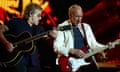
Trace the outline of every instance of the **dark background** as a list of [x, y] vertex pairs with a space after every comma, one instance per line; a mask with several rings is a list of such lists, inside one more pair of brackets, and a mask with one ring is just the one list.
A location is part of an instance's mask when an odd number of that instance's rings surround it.
[[[44, 25], [42, 26], [46, 29], [44, 30], [49, 30], [53, 27], [57, 27], [57, 25], [68, 19], [68, 10], [69, 6], [73, 4], [77, 4], [81, 6], [83, 9], [84, 14], [83, 18], [83, 22], [87, 23], [92, 27], [93, 31], [94, 34], [98, 42], [105, 44], [107, 44], [109, 42], [116, 40], [116, 39], [120, 39], [120, 0], [47, 0], [43, 0], [43, 4], [46, 1], [50, 2], [49, 3], [49, 4], [43, 12], [42, 16], [42, 20], [40, 21], [40, 25]], [[107, 58], [108, 63], [109, 61], [115, 63], [120, 63], [120, 44], [113, 49], [109, 50], [105, 50], [105, 51]], [[12, 14], [5, 10], [4, 8], [0, 7], [0, 20], [4, 20], [2, 21], [7, 22], [8, 17], [10, 19], [14, 17], [21, 17], [21, 15], [17, 15], [12, 13]], [[44, 45], [46, 47], [43, 49], [43, 53], [45, 51], [47, 52], [42, 54], [44, 55], [45, 53], [48, 59], [51, 57], [49, 55], [51, 54], [50, 50], [51, 50], [53, 54], [52, 47], [51, 48], [52, 44], [50, 46], [51, 49], [49, 49], [49, 43], [48, 44], [48, 46]], [[9, 7], [12, 9], [14, 9], [18, 11], [22, 14], [22, 12], [23, 0], [19, 0], [19, 7], [17, 8]], [[30, 0], [31, 3], [34, 0]], [[48, 40], [48, 42], [51, 41], [49, 40]], [[46, 44], [47, 42], [44, 43]], [[14, 0], [16, 1], [18, 0]]]
[[[70, 5], [75, 4], [79, 4], [83, 9], [84, 14], [83, 21], [84, 22], [90, 24], [93, 30], [95, 36], [98, 42], [105, 44], [106, 44], [111, 41], [113, 41], [117, 39], [120, 39], [120, 0], [48, 0], [50, 1], [50, 5], [53, 11], [52, 10], [52, 14], [57, 16], [58, 20], [56, 22], [57, 25], [62, 22], [66, 20], [67, 18], [68, 20], [68, 9]], [[110, 60], [119, 59], [120, 61], [120, 52], [119, 54], [120, 49], [118, 45], [116, 48], [109, 50], [105, 50], [106, 53], [109, 61]]]

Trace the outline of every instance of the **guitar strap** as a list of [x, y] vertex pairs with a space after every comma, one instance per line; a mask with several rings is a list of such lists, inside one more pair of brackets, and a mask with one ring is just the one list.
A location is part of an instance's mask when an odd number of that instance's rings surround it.
[[83, 24], [81, 24], [81, 25], [84, 35], [85, 40], [87, 43], [86, 36], [85, 30]]
[[87, 41], [87, 39], [84, 26], [82, 22], [81, 26], [83, 31], [84, 37], [85, 42], [84, 40], [85, 44], [85, 50], [83, 50], [84, 52], [87, 51], [88, 47], [89, 48]]
[[[88, 44], [86, 35], [84, 26], [85, 25], [81, 24], [84, 35], [86, 46], [87, 44], [87, 50], [88, 48], [90, 53], [91, 51], [91, 49], [89, 49], [89, 45]], [[99, 72], [100, 71], [98, 65], [94, 56], [91, 56], [92, 59], [95, 64], [98, 71]]]

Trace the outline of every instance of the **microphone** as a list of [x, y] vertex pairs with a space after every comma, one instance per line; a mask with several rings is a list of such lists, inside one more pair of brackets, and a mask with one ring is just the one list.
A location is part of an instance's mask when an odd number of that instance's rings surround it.
[[72, 29], [72, 25], [64, 25], [66, 26], [61, 26], [56, 29], [62, 31], [68, 30], [71, 30]]

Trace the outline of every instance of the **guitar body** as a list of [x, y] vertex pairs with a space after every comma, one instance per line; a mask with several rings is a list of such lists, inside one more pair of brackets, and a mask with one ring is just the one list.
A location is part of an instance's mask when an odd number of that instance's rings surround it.
[[[104, 47], [98, 48], [95, 50], [86, 54], [83, 58], [75, 58], [71, 57], [61, 56], [58, 61], [60, 67], [63, 72], [74, 72], [78, 71], [81, 67], [89, 65], [90, 63], [85, 61], [85, 59], [89, 58], [91, 56], [96, 54], [109, 48], [109, 45], [107, 45]], [[112, 42], [111, 43], [115, 45], [119, 45], [120, 43], [120, 39], [118, 39]], [[85, 52], [87, 50], [88, 46], [86, 46], [81, 49], [81, 50]]]
[[28, 54], [32, 52], [33, 52], [33, 41], [29, 42], [25, 41], [24, 40], [33, 36], [29, 35], [31, 34], [27, 32], [25, 32], [21, 33], [21, 34], [17, 36], [9, 35], [6, 36], [7, 40], [12, 43], [15, 48], [14, 49], [12, 52], [8, 52], [5, 47], [6, 46], [1, 43], [0, 44], [0, 62], [3, 64], [8, 65], [6, 66], [15, 65], [18, 63], [19, 63], [19, 62], [22, 58], [24, 54]]
[[[60, 67], [62, 71], [63, 72], [77, 72], [75, 71], [79, 70], [80, 67], [91, 64], [87, 62], [82, 58], [75, 58], [70, 56], [66, 57], [67, 56], [63, 56], [59, 57], [59, 58], [58, 62]], [[88, 48], [88, 45], [82, 48], [80, 49], [84, 52], [86, 52]]]
[[90, 63], [85, 61], [83, 58], [77, 59], [78, 58], [68, 57], [62, 56], [60, 57], [58, 63], [59, 61], [59, 65], [62, 71], [63, 72], [75, 72], [79, 70], [82, 66], [86, 66], [90, 64]]
[[71, 72], [72, 70], [72, 68], [68, 62], [69, 62], [69, 57], [63, 56], [61, 56], [58, 61], [60, 68], [62, 72]]

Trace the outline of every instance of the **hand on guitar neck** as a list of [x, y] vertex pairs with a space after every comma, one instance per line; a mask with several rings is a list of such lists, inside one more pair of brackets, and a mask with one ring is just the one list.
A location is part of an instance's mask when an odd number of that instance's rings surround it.
[[110, 49], [115, 48], [115, 43], [109, 42], [106, 46]]

